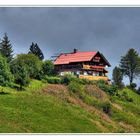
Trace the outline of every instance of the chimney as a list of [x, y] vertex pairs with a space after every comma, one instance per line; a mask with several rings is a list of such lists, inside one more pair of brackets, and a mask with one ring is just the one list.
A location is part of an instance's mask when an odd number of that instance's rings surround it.
[[77, 53], [78, 50], [74, 48], [74, 49], [73, 53]]

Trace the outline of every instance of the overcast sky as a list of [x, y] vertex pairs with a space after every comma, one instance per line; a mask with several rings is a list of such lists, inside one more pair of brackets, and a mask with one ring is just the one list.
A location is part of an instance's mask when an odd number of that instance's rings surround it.
[[[30, 45], [33, 42], [37, 42], [41, 49], [42, 49], [46, 59], [50, 59], [51, 56], [61, 52], [71, 52], [75, 47], [80, 51], [101, 51], [111, 64], [110, 72], [109, 77], [111, 78], [112, 74], [112, 70], [114, 66], [119, 65], [120, 57], [126, 53], [129, 48], [135, 48], [140, 54], [140, 8], [94, 8], [67, 8], [60, 7], [54, 8], [12, 8], [8, 8], [4, 7], [0, 9], [0, 38], [2, 38], [4, 33], [7, 32], [13, 46], [15, 54], [20, 53], [27, 53]], [[140, 87], [140, 80], [137, 80], [137, 83]]]

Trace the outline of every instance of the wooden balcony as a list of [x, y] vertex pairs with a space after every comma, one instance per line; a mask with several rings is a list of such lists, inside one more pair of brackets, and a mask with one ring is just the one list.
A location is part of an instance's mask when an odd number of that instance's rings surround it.
[[109, 81], [108, 77], [106, 76], [99, 76], [85, 75], [79, 75], [79, 79], [80, 78], [91, 80], [96, 80], [94, 81], [99, 80]]
[[109, 72], [105, 69], [105, 66], [97, 66], [87, 65], [83, 65], [83, 69], [86, 70], [99, 71], [101, 71], [107, 73]]

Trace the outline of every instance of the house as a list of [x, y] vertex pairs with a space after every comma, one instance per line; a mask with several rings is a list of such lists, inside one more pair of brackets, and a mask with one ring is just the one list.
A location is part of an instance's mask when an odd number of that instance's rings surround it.
[[108, 82], [109, 80], [107, 76], [108, 70], [107, 72], [106, 67], [110, 67], [111, 66], [109, 62], [107, 60], [103, 55], [103, 54], [97, 51], [97, 52], [92, 51], [86, 52], [81, 52], [76, 49], [74, 49], [74, 51], [70, 53], [62, 53], [58, 56], [57, 57], [54, 61], [55, 69], [58, 74], [62, 76], [66, 74], [71, 74], [76, 75], [80, 78], [83, 78], [91, 80], [103, 80]]

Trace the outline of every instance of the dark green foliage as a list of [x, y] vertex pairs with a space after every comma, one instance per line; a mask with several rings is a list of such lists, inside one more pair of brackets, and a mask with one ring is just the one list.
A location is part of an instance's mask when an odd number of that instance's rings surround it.
[[9, 65], [6, 60], [6, 58], [5, 58], [0, 55], [0, 85], [3, 86], [7, 86], [11, 85], [11, 84], [13, 81], [13, 75], [11, 74]]
[[101, 104], [103, 112], [107, 113], [105, 114], [110, 114], [111, 112], [111, 104], [108, 102], [104, 102]]
[[36, 42], [35, 45], [32, 41], [32, 46], [31, 44], [29, 54], [33, 54], [37, 56], [41, 61], [42, 59], [43, 61], [44, 57], [43, 53]]
[[33, 54], [18, 54], [16, 59], [18, 59], [18, 61], [25, 65], [27, 69], [27, 71], [29, 75], [30, 78], [33, 78], [38, 79], [40, 73], [41, 75], [42, 71], [42, 63], [41, 59], [40, 61], [38, 57]]
[[136, 89], [137, 85], [136, 83], [131, 83], [130, 86], [131, 89], [134, 90]]
[[7, 62], [10, 62], [12, 60], [13, 56], [13, 51], [11, 43], [10, 45], [10, 40], [8, 38], [7, 34], [5, 33], [1, 43], [0, 44], [0, 52], [2, 55], [3, 56], [7, 58]]
[[124, 56], [122, 56], [120, 63], [120, 67], [122, 70], [123, 74], [129, 78], [130, 84], [134, 81], [133, 80], [139, 76], [140, 76], [140, 61], [139, 54], [133, 49], [129, 49], [126, 55]]
[[113, 75], [112, 73], [113, 80], [113, 84], [117, 85], [119, 88], [122, 88], [123, 83], [122, 85], [123, 75], [121, 69], [119, 67], [115, 67], [113, 70]]
[[129, 96], [127, 92], [123, 91], [120, 95], [119, 93], [118, 96], [121, 100], [131, 102], [133, 102], [133, 99], [130, 97]]
[[29, 83], [29, 76], [26, 65], [17, 58], [15, 59], [11, 62], [11, 70], [14, 76], [15, 82], [16, 83], [20, 85], [20, 88], [21, 90], [23, 86], [27, 86]]
[[62, 79], [62, 84], [64, 84], [68, 85], [71, 81], [75, 81], [76, 82], [84, 85], [89, 84], [95, 84], [95, 81], [92, 81], [90, 80], [77, 78], [76, 76], [68, 74], [67, 74], [63, 76]]
[[111, 103], [110, 105], [109, 101], [101, 101], [96, 97], [90, 93], [87, 93], [85, 89], [85, 86], [82, 84], [76, 81], [71, 81], [68, 86], [69, 91], [72, 93], [74, 93], [73, 95], [77, 96], [77, 97], [83, 101], [85, 103], [91, 106], [93, 106], [99, 109], [104, 111], [105, 113], [110, 114], [111, 110]]
[[52, 76], [45, 76], [43, 80], [44, 81], [45, 81], [51, 84], [60, 84], [61, 82], [61, 78]]
[[49, 76], [54, 75], [54, 64], [51, 62], [53, 61], [47, 60], [43, 62], [43, 64], [42, 68], [43, 66], [42, 70], [43, 68], [43, 73], [44, 75], [48, 75]]
[[118, 89], [117, 86], [113, 85], [109, 85], [104, 82], [105, 81], [99, 80], [101, 81], [97, 81], [97, 86], [104, 91], [110, 94], [111, 96], [116, 94]]
[[139, 94], [140, 96], [140, 86], [137, 90], [137, 94]]
[[111, 95], [115, 95], [116, 94], [118, 90], [117, 86], [113, 85], [109, 86], [108, 87], [108, 91], [107, 92]]
[[77, 79], [76, 76], [70, 75], [66, 74], [68, 75], [64, 75], [62, 78], [62, 84], [64, 84], [68, 85], [71, 81], [75, 81]]

